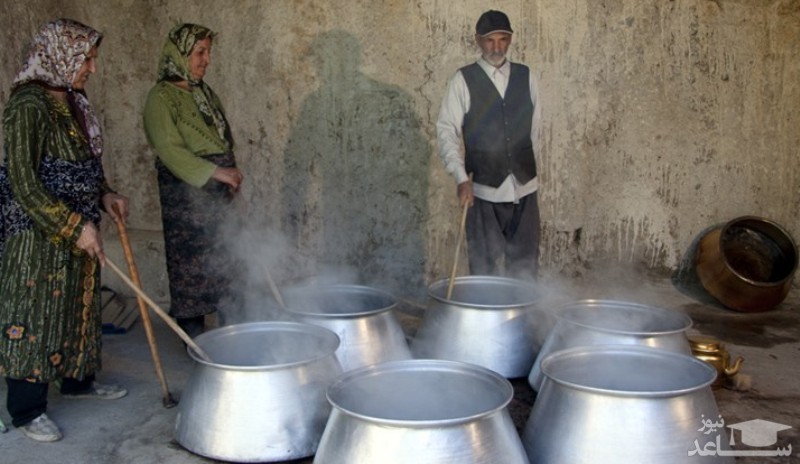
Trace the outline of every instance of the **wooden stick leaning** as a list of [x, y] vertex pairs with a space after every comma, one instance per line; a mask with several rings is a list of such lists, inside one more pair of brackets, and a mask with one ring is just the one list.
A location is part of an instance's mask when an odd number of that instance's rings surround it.
[[[266, 263], [262, 263], [262, 265], [268, 285], [273, 296], [283, 311], [286, 309], [285, 303], [279, 290], [273, 279]], [[242, 195], [236, 192], [233, 201], [236, 208], [243, 217], [247, 217], [249, 213], [249, 207], [244, 201]]]
[[180, 328], [174, 320], [135, 284], [106, 256], [105, 260], [107, 265], [140, 297], [146, 302], [188, 346], [197, 353], [200, 358], [207, 362], [213, 362], [210, 358], [192, 339], [187, 333]]
[[[145, 302], [142, 297], [137, 295], [137, 301], [140, 313], [156, 371], [160, 384], [163, 396], [162, 402], [165, 407], [170, 408], [177, 404], [170, 393], [159, 354], [150, 316]], [[126, 228], [122, 221], [115, 221], [131, 278], [131, 279], [140, 290], [142, 287]], [[121, 217], [119, 210], [115, 208], [115, 212]]]
[[275, 283], [270, 274], [268, 267], [264, 263], [263, 267], [269, 287], [274, 297], [282, 309], [285, 310], [286, 306], [284, 301]]
[[[450, 276], [446, 295], [446, 299], [450, 300], [452, 296], [455, 280], [461, 245], [465, 234], [465, 226], [469, 205], [466, 201], [463, 206], [455, 251], [452, 268]], [[470, 183], [472, 180], [472, 174], [470, 174], [469, 179]]]

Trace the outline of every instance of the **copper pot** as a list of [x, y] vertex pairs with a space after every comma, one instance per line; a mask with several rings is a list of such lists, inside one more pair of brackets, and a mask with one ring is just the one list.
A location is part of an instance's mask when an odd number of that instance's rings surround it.
[[790, 289], [797, 266], [797, 248], [790, 235], [780, 226], [768, 220], [752, 216], [745, 216], [734, 219], [721, 227], [713, 229], [700, 240], [696, 260], [696, 271], [701, 283], [708, 293], [729, 309], [744, 312], [763, 312], [773, 308], [783, 301]]

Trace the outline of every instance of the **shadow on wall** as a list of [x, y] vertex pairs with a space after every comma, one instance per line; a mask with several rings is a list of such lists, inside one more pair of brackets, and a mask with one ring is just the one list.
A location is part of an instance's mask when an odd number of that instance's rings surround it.
[[339, 29], [318, 35], [311, 45], [310, 56], [314, 61], [321, 86], [304, 102], [299, 119], [288, 140], [285, 157], [284, 230], [296, 246], [299, 278], [330, 277], [336, 282], [376, 286], [400, 296], [424, 295], [425, 227], [427, 204], [429, 146], [420, 129], [420, 122], [413, 110], [411, 96], [396, 86], [374, 80], [360, 72], [360, 43], [350, 34]]

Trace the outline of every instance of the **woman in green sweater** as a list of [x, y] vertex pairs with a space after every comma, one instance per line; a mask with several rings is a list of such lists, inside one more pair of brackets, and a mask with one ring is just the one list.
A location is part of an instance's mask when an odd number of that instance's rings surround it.
[[220, 236], [234, 196], [238, 193], [243, 177], [235, 162], [231, 133], [220, 99], [203, 80], [210, 58], [214, 34], [209, 28], [192, 24], [181, 24], [170, 31], [163, 48], [156, 85], [149, 91], [144, 112], [144, 125], [148, 141], [157, 154], [156, 160], [171, 301], [170, 313], [192, 338], [204, 331], [205, 317], [227, 302], [234, 302], [238, 300], [231, 288], [235, 270]]

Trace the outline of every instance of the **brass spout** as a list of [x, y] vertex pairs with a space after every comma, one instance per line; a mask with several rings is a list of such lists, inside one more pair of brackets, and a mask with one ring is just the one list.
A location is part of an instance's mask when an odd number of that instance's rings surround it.
[[739, 357], [737, 357], [734, 363], [724, 369], [724, 372], [726, 376], [731, 376], [736, 375], [739, 371], [744, 360], [740, 355]]

